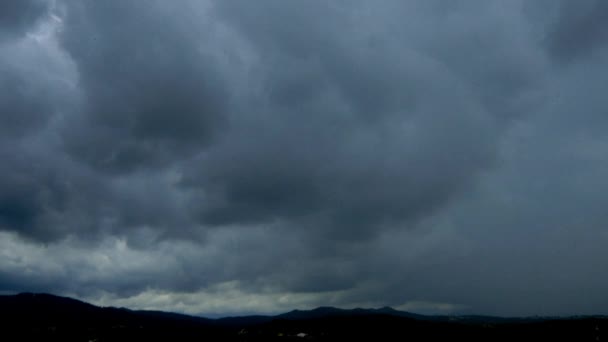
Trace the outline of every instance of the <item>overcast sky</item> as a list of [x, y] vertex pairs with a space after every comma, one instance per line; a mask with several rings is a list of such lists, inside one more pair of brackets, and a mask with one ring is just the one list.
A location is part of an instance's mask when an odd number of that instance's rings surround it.
[[348, 308], [388, 306], [421, 313], [515, 315], [608, 314], [608, 70], [608, 0], [373, 0], [149, 0], [1, 0], [0, 11], [0, 293], [31, 291], [73, 296], [98, 304], [205, 314], [275, 313], [326, 305]]

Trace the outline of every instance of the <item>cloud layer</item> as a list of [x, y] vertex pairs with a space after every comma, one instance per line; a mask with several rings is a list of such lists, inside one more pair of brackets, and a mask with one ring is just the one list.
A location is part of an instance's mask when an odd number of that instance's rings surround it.
[[506, 315], [607, 313], [606, 278], [603, 274], [608, 217], [604, 211], [608, 142], [604, 136], [608, 104], [602, 92], [608, 80], [602, 1], [467, 1], [457, 4], [434, 1], [333, 2], [319, 1], [147, 1], [28, 1], [9, 1], [0, 5], [0, 155], [4, 166], [0, 170], [0, 291], [43, 291], [74, 295], [103, 304], [214, 314], [279, 311], [320, 305], [353, 306], [394, 306], [422, 312], [467, 312]]

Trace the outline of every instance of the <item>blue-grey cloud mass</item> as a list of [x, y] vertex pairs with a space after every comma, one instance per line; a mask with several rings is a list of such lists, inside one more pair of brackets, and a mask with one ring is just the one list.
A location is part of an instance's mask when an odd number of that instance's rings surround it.
[[608, 5], [600, 0], [464, 1], [456, 3], [435, 0], [383, 1], [261, 1], [7, 0], [0, 7], [0, 292], [40, 291], [74, 296], [100, 304], [204, 314], [269, 313], [325, 305], [345, 307], [386, 305], [422, 313], [472, 313], [502, 315], [608, 314], [606, 263], [608, 183], [603, 180], [608, 171], [608, 101], [603, 93], [608, 83]]

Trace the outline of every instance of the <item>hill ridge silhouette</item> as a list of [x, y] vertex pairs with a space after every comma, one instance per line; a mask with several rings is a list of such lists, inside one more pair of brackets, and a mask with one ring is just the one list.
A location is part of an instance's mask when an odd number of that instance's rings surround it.
[[569, 318], [506, 318], [487, 316], [424, 316], [387, 307], [372, 309], [359, 308], [345, 309], [323, 306], [308, 310], [294, 310], [278, 315], [262, 315], [227, 317], [214, 319], [178, 313], [150, 310], [134, 310], [127, 308], [101, 307], [76, 299], [44, 293], [22, 293], [15, 295], [0, 295], [0, 330], [7, 334], [18, 336], [18, 340], [71, 341], [165, 341], [169, 340], [198, 341], [205, 339], [228, 341], [284, 341], [301, 336], [314, 341], [331, 341], [348, 337], [367, 340], [390, 339], [396, 336], [427, 340], [463, 338], [469, 341], [487, 340], [502, 341], [539, 339], [568, 340], [595, 340], [608, 331], [608, 319], [604, 316], [576, 316]]

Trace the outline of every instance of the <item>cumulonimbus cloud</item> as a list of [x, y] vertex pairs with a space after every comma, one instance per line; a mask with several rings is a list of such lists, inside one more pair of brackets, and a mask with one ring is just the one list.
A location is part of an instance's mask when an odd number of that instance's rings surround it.
[[[0, 291], [35, 289], [102, 298], [148, 298], [147, 293], [200, 293], [232, 283], [231, 292], [272, 300], [290, 293], [309, 303], [403, 305], [410, 303], [441, 303], [439, 307], [495, 313], [534, 313], [538, 306], [574, 286], [572, 282], [533, 298], [546, 281], [557, 281], [557, 269], [548, 256], [571, 237], [572, 229], [551, 230], [562, 221], [591, 233], [606, 220], [594, 207], [604, 199], [596, 191], [604, 165], [602, 157], [605, 102], [600, 92], [606, 79], [600, 56], [605, 55], [600, 17], [606, 6], [591, 0], [579, 3], [475, 1], [453, 4], [437, 1], [387, 1], [372, 6], [369, 2], [281, 1], [88, 1], [56, 1], [7, 2], [0, 6], [0, 88], [0, 227], [4, 241], [17, 256], [0, 265]], [[526, 231], [539, 238], [554, 237], [551, 247], [535, 248], [523, 239]], [[486, 302], [491, 289], [505, 294], [504, 310], [496, 309]], [[545, 272], [532, 279], [529, 292], [517, 284], [543, 265]], [[527, 269], [508, 262], [510, 250], [529, 261]], [[564, 300], [545, 307], [543, 312], [562, 312], [572, 301]], [[589, 286], [597, 302], [602, 303], [601, 278]], [[18, 271], [20, 264], [39, 271], [38, 276]], [[586, 205], [567, 205], [566, 192]], [[285, 307], [264, 302], [265, 311]], [[77, 269], [84, 266], [100, 271], [96, 275]], [[121, 268], [115, 254], [130, 260]], [[598, 309], [597, 305], [580, 305], [576, 310]], [[78, 261], [88, 248], [94, 256]], [[590, 238], [580, 242], [596, 251]], [[578, 252], [572, 260], [582, 261], [586, 253]], [[58, 246], [70, 251], [70, 257], [57, 251]], [[569, 163], [575, 157], [583, 168]], [[163, 267], [153, 268], [146, 258]]]

